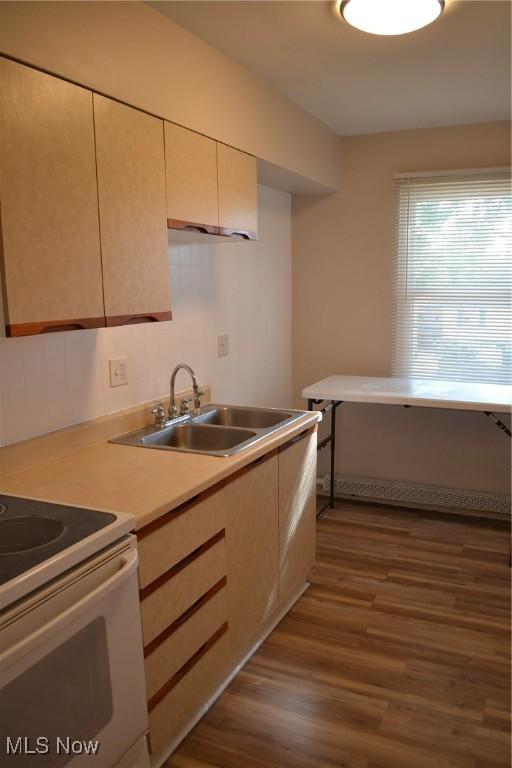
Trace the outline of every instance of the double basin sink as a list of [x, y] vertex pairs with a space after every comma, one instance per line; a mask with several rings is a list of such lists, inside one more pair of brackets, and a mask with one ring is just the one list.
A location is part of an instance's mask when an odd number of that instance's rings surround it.
[[282, 427], [291, 423], [305, 414], [301, 411], [285, 411], [274, 409], [218, 405], [210, 405], [202, 408], [199, 414], [182, 416], [171, 421], [160, 427], [151, 426], [114, 438], [109, 442], [135, 446], [205, 454], [217, 456], [231, 456], [249, 447]]

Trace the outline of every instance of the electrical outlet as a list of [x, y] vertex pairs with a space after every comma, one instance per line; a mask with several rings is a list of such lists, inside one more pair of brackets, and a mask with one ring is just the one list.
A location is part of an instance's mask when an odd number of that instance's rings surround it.
[[228, 356], [229, 352], [229, 334], [222, 334], [217, 337], [218, 357]]
[[110, 374], [110, 385], [113, 387], [128, 384], [128, 363], [127, 358], [120, 358], [109, 360]]

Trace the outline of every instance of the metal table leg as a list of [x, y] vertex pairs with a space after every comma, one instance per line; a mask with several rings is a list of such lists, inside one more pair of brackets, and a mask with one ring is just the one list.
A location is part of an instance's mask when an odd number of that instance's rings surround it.
[[[336, 408], [344, 402], [332, 400], [319, 410], [324, 415], [331, 410], [331, 429], [330, 434], [318, 443], [317, 450], [320, 451], [330, 443], [330, 487], [329, 500], [317, 514], [317, 518], [328, 508], [334, 508], [334, 495], [335, 479], [334, 475], [335, 461], [336, 437]], [[309, 398], [308, 401], [308, 410], [313, 411], [315, 405], [319, 405], [327, 401], [314, 399]]]
[[482, 412], [501, 430], [509, 437], [512, 437], [512, 432], [493, 412], [487, 411]]
[[[502, 431], [510, 438], [512, 437], [512, 432], [493, 412], [487, 411], [482, 412]], [[512, 567], [512, 547], [509, 556], [509, 567]]]

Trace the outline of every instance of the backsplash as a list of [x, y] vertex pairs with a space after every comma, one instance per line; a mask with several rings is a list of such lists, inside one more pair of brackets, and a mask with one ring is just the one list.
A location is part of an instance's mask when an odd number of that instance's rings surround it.
[[[233, 242], [209, 245], [171, 245], [169, 251], [173, 321], [61, 333], [13, 339], [0, 338], [0, 445], [6, 445], [128, 407], [167, 394], [170, 374], [177, 363], [187, 362], [196, 370], [200, 382], [211, 385], [213, 400], [232, 403], [279, 406], [289, 406], [291, 402], [291, 225], [290, 194], [259, 186], [259, 240], [255, 242]], [[128, 357], [129, 384], [110, 388], [109, 358]], [[229, 355], [220, 359], [217, 354], [217, 335], [229, 333]], [[181, 371], [177, 379], [177, 390], [189, 388], [189, 379]]]

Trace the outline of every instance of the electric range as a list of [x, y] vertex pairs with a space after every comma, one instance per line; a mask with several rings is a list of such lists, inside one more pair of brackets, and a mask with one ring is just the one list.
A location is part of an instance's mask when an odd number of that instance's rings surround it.
[[[148, 718], [145, 689], [143, 651], [137, 572], [138, 557], [131, 516], [52, 503], [41, 500], [0, 495], [0, 723], [0, 765], [11, 756], [9, 744], [15, 744], [20, 765], [32, 764], [32, 757], [48, 768], [86, 764], [91, 753], [75, 753], [69, 758], [58, 750], [59, 742], [94, 746], [94, 765], [98, 768], [149, 768], [147, 742]], [[35, 754], [34, 747], [42, 743], [49, 749], [41, 755]]]
[[0, 494], [0, 607], [4, 608], [105, 548], [134, 528], [132, 516], [121, 513], [115, 513], [70, 506], [29, 498]]

